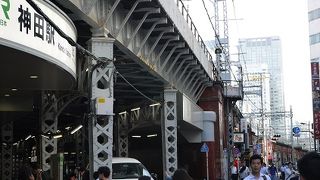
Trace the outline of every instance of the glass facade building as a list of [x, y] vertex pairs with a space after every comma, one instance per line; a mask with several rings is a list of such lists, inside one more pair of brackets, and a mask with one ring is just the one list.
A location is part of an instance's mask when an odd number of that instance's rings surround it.
[[[263, 94], [263, 107], [260, 100], [254, 98], [252, 100], [245, 87], [244, 92], [245, 94], [243, 103], [243, 107], [248, 103], [252, 104], [254, 103], [256, 104], [261, 103], [258, 107], [263, 108], [265, 123], [268, 134], [280, 134], [282, 138], [280, 139], [284, 140], [284, 137], [287, 137], [287, 132], [282, 129], [286, 129], [286, 119], [279, 113], [285, 111], [284, 92], [283, 74], [282, 61], [281, 42], [279, 37], [261, 37], [257, 38], [239, 39], [239, 50], [242, 54], [240, 56], [240, 60], [245, 74], [259, 73], [263, 75], [261, 81], [270, 81], [267, 83], [260, 83], [263, 86], [269, 85], [261, 89], [266, 88], [269, 90], [264, 90], [263, 93], [268, 93], [268, 95]], [[244, 75], [244, 82], [245, 84], [249, 76]]]

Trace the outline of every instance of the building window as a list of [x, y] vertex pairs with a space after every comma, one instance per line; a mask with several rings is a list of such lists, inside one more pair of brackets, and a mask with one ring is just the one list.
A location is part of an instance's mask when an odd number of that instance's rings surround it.
[[311, 45], [315, 44], [320, 42], [320, 33], [316, 33], [318, 34], [314, 34], [309, 36], [310, 44]]
[[309, 22], [314, 20], [320, 18], [320, 8], [316, 9], [312, 11], [311, 11], [307, 14], [309, 14]]

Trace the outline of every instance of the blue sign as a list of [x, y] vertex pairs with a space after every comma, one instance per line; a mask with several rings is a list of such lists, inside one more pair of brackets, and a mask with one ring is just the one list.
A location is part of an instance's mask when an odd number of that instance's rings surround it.
[[299, 134], [300, 132], [300, 128], [299, 127], [295, 127], [294, 126], [293, 131], [295, 134]]
[[202, 145], [200, 151], [205, 153], [209, 152], [209, 148], [206, 143], [202, 143], [204, 144]]
[[237, 157], [241, 155], [241, 153], [239, 149], [238, 148], [234, 148], [233, 151], [234, 157]]

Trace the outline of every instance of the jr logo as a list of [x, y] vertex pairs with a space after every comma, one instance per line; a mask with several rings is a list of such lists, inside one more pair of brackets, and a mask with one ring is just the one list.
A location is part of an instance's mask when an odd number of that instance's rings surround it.
[[1, 4], [3, 11], [3, 12], [7, 20], [8, 19], [9, 20], [10, 19], [8, 13], [10, 9], [10, 0], [2, 0], [2, 6]]

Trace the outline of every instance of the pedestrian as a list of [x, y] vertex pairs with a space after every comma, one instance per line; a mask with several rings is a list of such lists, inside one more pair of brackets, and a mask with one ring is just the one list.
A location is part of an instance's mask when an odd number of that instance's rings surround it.
[[302, 158], [298, 160], [297, 164], [298, 170], [300, 174], [300, 179], [303, 180], [319, 180], [320, 178], [320, 168], [319, 170], [320, 164], [320, 155], [315, 152], [310, 152], [306, 154], [302, 157]]
[[285, 180], [289, 180], [294, 177], [296, 176], [296, 172], [293, 170], [293, 166], [292, 162], [288, 162], [288, 164], [284, 171], [285, 175]]
[[106, 166], [101, 166], [103, 167], [99, 167], [98, 172], [99, 176], [99, 180], [109, 180], [110, 173], [110, 169]]
[[100, 172], [96, 171], [93, 173], [93, 179], [95, 180], [99, 180], [99, 173]]
[[245, 160], [241, 161], [240, 169], [239, 172], [240, 180], [242, 180], [250, 174], [250, 170], [249, 169], [246, 165], [245, 161], [243, 161]]
[[273, 163], [270, 164], [272, 165], [268, 168], [268, 172], [270, 176], [271, 180], [277, 180], [277, 168], [275, 167]]
[[77, 180], [76, 175], [76, 173], [72, 172], [68, 174], [67, 179], [68, 180]]
[[77, 169], [78, 171], [77, 172], [78, 176], [78, 180], [83, 180], [83, 178], [82, 178], [84, 174], [86, 169], [83, 167], [81, 167]]
[[268, 168], [267, 168], [265, 163], [263, 163], [261, 168], [260, 173], [267, 175], [268, 175]]
[[18, 179], [21, 180], [35, 180], [35, 179], [32, 172], [32, 168], [29, 168], [31, 167], [24, 165], [26, 166], [23, 166], [19, 168]]
[[231, 179], [234, 180], [238, 180], [238, 173], [236, 163], [235, 161], [231, 166]]
[[280, 168], [281, 175], [280, 176], [280, 180], [285, 180], [285, 175], [284, 171], [286, 167], [286, 164], [284, 163], [282, 163], [282, 166]]
[[168, 171], [166, 171], [166, 175], [165, 179], [168, 180], [172, 180], [172, 177], [170, 176]]
[[261, 156], [257, 154], [256, 154], [250, 157], [250, 163], [251, 171], [250, 175], [245, 178], [244, 180], [271, 180], [269, 176], [261, 173], [260, 172], [262, 166], [263, 160]]
[[172, 180], [193, 180], [192, 178], [185, 169], [177, 169], [174, 173], [172, 177]]
[[32, 171], [33, 175], [35, 180], [42, 180], [42, 170], [39, 165], [40, 164], [34, 163], [32, 165], [31, 163]]

